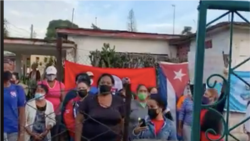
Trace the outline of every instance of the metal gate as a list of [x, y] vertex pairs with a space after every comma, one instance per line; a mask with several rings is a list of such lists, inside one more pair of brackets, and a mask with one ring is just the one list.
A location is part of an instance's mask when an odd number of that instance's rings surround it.
[[[249, 117], [231, 128], [227, 125], [229, 125], [229, 100], [230, 94], [229, 96], [230, 88], [230, 74], [234, 75], [242, 81], [248, 86], [250, 87], [250, 84], [236, 74], [235, 75], [234, 70], [245, 63], [250, 60], [250, 57], [236, 66], [232, 68], [232, 55], [233, 49], [232, 51], [233, 36], [234, 16], [237, 15], [241, 18], [247, 23], [250, 24], [248, 20], [242, 16], [239, 12], [240, 11], [250, 12], [250, 1], [205, 1], [201, 0], [198, 8], [199, 12], [199, 20], [196, 38], [197, 48], [196, 46], [196, 51], [195, 76], [194, 81], [195, 85], [194, 92], [194, 112], [193, 120], [192, 133], [192, 141], [200, 141], [200, 134], [196, 134], [200, 132], [200, 112], [202, 108], [211, 109], [213, 105], [205, 106], [201, 105], [201, 101], [203, 93], [202, 87], [203, 71], [199, 71], [204, 68], [204, 59], [205, 47], [204, 47], [206, 31], [206, 27], [209, 26], [216, 21], [224, 17], [229, 14], [231, 15], [230, 22], [230, 41], [229, 46], [230, 44], [229, 55], [229, 68], [228, 73], [229, 73], [226, 85], [226, 96], [223, 98], [226, 98], [226, 118], [224, 119], [222, 114], [221, 116], [223, 121], [222, 121], [224, 129], [221, 135], [220, 139], [215, 140], [219, 140], [223, 138], [226, 141], [228, 141], [230, 135], [234, 139], [239, 141], [240, 140], [233, 136], [230, 132], [245, 122], [250, 119]], [[223, 14], [217, 18], [207, 24], [206, 22], [207, 14], [207, 9], [225, 10], [229, 11]], [[207, 79], [209, 79], [212, 77], [220, 77], [224, 80], [223, 76], [218, 74], [214, 74]], [[250, 52], [250, 46], [248, 50]], [[215, 85], [208, 87], [214, 87]], [[214, 103], [218, 105], [218, 102]]]

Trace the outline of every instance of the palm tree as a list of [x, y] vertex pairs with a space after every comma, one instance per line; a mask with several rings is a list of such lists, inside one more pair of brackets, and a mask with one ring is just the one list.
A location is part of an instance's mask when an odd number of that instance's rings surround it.
[[184, 28], [182, 32], [182, 35], [188, 35], [192, 34], [192, 27], [188, 26], [184, 26]]
[[4, 37], [8, 37], [8, 33], [9, 35], [7, 28], [8, 21], [5, 19], [4, 20]]

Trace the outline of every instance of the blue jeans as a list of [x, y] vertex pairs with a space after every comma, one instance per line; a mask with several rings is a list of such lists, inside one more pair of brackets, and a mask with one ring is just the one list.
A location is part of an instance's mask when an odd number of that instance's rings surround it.
[[10, 134], [4, 133], [4, 141], [17, 141], [18, 139], [18, 133], [8, 133]]

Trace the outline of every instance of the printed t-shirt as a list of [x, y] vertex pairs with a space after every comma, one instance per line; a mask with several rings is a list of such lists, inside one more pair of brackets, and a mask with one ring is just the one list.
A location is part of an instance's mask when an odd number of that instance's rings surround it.
[[[53, 104], [54, 110], [54, 111], [58, 111], [59, 107], [60, 109], [61, 99], [61, 89], [65, 89], [65, 85], [62, 83], [56, 80], [53, 87], [50, 87], [46, 80], [40, 82], [37, 84], [43, 84], [48, 86], [49, 90], [49, 92], [45, 95], [45, 99], [49, 101]], [[57, 112], [56, 114], [58, 114]]]
[[9, 133], [13, 133], [18, 132], [19, 117], [18, 108], [23, 107], [25, 106], [26, 100], [24, 89], [20, 86], [18, 85], [12, 84], [8, 87], [5, 87], [4, 90], [4, 103], [3, 101], [4, 107], [4, 132], [8, 134]]

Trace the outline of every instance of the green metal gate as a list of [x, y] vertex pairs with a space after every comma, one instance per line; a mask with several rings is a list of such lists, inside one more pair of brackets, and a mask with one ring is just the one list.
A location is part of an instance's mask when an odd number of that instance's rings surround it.
[[[201, 1], [198, 8], [199, 12], [199, 21], [196, 38], [197, 47], [196, 48], [196, 53], [195, 76], [194, 81], [195, 85], [194, 92], [194, 112], [193, 118], [192, 135], [192, 141], [200, 141], [200, 134], [196, 134], [200, 132], [200, 112], [202, 108], [208, 109], [213, 105], [207, 106], [201, 105], [201, 101], [203, 93], [202, 86], [203, 71], [204, 65], [204, 59], [205, 47], [204, 47], [206, 31], [206, 27], [229, 14], [231, 15], [230, 22], [230, 34], [229, 65], [229, 72], [227, 84], [226, 97], [227, 100], [226, 105], [227, 109], [226, 114], [226, 118], [224, 119], [222, 114], [221, 116], [223, 120], [223, 124], [224, 129], [221, 137], [224, 141], [228, 141], [230, 135], [234, 140], [240, 141], [230, 133], [231, 131], [250, 119], [249, 117], [236, 125], [230, 128], [228, 125], [229, 119], [229, 102], [230, 82], [230, 74], [234, 75], [237, 77], [247, 85], [250, 86], [247, 82], [234, 73], [234, 70], [245, 63], [250, 60], [250, 57], [232, 69], [231, 61], [232, 55], [233, 49], [232, 51], [233, 35], [233, 26], [234, 16], [237, 15], [241, 18], [247, 23], [250, 24], [248, 20], [242, 16], [239, 12], [240, 11], [250, 12], [250, 1]], [[208, 9], [221, 10], [227, 10], [229, 11], [220, 16], [207, 24], [206, 25], [207, 11]], [[209, 77], [220, 77], [225, 80], [220, 74], [215, 74]], [[248, 50], [250, 52], [250, 46]], [[219, 140], [221, 139], [216, 139]]]

